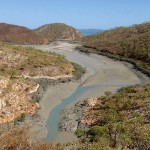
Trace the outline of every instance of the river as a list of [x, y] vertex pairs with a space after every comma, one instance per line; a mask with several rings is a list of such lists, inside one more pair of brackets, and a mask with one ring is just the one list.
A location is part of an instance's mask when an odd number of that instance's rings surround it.
[[139, 72], [133, 70], [131, 64], [125, 64], [121, 62], [110, 59], [104, 56], [100, 56], [93, 54], [89, 55], [81, 53], [75, 50], [75, 47], [80, 45], [76, 43], [72, 43], [57, 41], [59, 42], [54, 42], [49, 45], [38, 45], [32, 46], [45, 51], [50, 51], [62, 54], [69, 60], [73, 62], [77, 63], [86, 68], [86, 73], [78, 82], [74, 83], [67, 83], [61, 84], [54, 86], [50, 86], [47, 91], [40, 103], [41, 109], [39, 113], [42, 117], [43, 121], [42, 123], [35, 126], [33, 130], [37, 132], [37, 136], [44, 139], [49, 142], [59, 142], [63, 143], [72, 141], [77, 139], [72, 133], [62, 132], [58, 132], [58, 125], [61, 111], [70, 105], [78, 101], [86, 99], [103, 95], [105, 91], [110, 91], [114, 94], [119, 88], [138, 84], [142, 84], [148, 81], [147, 77]]

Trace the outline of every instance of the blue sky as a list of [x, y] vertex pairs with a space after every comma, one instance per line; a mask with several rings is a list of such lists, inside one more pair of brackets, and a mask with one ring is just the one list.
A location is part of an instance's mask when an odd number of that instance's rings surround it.
[[150, 0], [0, 0], [0, 22], [2, 22], [26, 26], [29, 28], [35, 28], [40, 26], [44, 24], [51, 23], [59, 22], [68, 24], [77, 28], [84, 28], [88, 29], [89, 28], [106, 29], [113, 28], [119, 26], [127, 26], [131, 25], [145, 22], [150, 21]]

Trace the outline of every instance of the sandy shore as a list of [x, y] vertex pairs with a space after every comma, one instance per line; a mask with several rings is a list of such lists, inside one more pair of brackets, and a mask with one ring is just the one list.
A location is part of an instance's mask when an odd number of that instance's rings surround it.
[[[74, 103], [85, 99], [88, 98], [95, 97], [103, 95], [105, 91], [110, 91], [113, 93], [117, 91], [120, 87], [131, 86], [129, 85], [141, 84], [142, 81], [146, 82], [150, 80], [145, 76], [139, 73], [132, 70], [132, 66], [128, 68], [127, 65], [117, 61], [112, 60], [104, 56], [100, 56], [92, 54], [90, 55], [83, 54], [76, 51], [75, 52], [75, 47], [79, 45], [77, 44], [72, 44], [64, 42], [55, 42], [49, 45], [37, 45], [33, 47], [47, 51], [53, 51], [57, 53], [65, 55], [67, 59], [71, 61], [79, 64], [86, 68], [87, 70], [86, 74], [77, 82], [63, 83], [54, 86], [50, 86], [44, 96], [40, 102], [41, 109], [39, 110], [38, 114], [42, 117], [40, 122], [36, 123], [31, 129], [32, 135], [37, 137], [38, 139], [42, 139], [46, 137], [48, 132], [46, 127], [45, 126], [50, 113], [55, 107], [57, 105], [64, 99], [71, 95], [73, 93], [74, 93], [78, 86], [86, 88], [85, 92], [84, 92], [76, 99], [75, 99]], [[55, 139], [54, 137], [54, 142], [58, 142], [62, 143], [71, 141], [76, 140], [72, 133], [62, 132], [57, 132]]]

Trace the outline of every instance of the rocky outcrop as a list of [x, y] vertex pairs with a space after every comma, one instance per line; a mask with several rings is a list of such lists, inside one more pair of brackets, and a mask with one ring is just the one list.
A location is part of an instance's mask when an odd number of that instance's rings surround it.
[[17, 79], [11, 80], [8, 78], [4, 77], [0, 77], [0, 124], [12, 121], [16, 118], [20, 116], [22, 114], [29, 114], [33, 115], [39, 106], [37, 103], [33, 102], [30, 96], [33, 92], [36, 92], [39, 86], [39, 85], [31, 81], [26, 81], [22, 79]]
[[97, 103], [97, 98], [90, 98], [90, 99], [76, 103], [75, 105], [68, 107], [61, 112], [60, 122], [59, 125], [59, 130], [62, 131], [68, 131], [75, 132], [77, 128], [84, 128], [88, 127], [91, 123], [91, 122], [95, 122], [96, 120], [96, 116], [92, 117], [89, 115], [88, 115], [90, 111], [90, 109], [96, 105]]
[[81, 119], [83, 114], [82, 115], [83, 111], [83, 106], [82, 102], [79, 102], [73, 106], [71, 106], [68, 108], [67, 108], [61, 112], [61, 114], [59, 126], [59, 130], [62, 131], [67, 131], [71, 132], [69, 131], [75, 132], [78, 127], [79, 120]]
[[42, 36], [47, 39], [48, 39], [49, 42], [59, 40], [66, 40], [71, 41], [80, 39], [80, 38], [84, 36], [80, 33], [80, 31], [72, 27], [65, 24], [57, 23], [53, 23], [55, 24], [47, 24], [40, 27], [35, 30], [35, 31], [38, 35]]

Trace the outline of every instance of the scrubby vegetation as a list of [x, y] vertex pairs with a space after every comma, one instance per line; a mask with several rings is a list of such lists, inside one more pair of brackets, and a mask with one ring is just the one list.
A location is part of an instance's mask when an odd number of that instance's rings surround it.
[[[144, 86], [139, 86], [124, 88], [120, 89], [118, 93], [114, 94], [110, 94], [110, 93], [103, 97], [97, 98], [97, 103], [92, 107], [87, 104], [87, 108], [85, 111], [82, 122], [89, 125], [89, 129], [85, 130], [86, 129], [77, 129], [76, 133], [81, 140], [89, 143], [93, 143], [93, 142], [97, 144], [101, 147], [108, 148], [108, 147], [113, 148], [122, 148], [148, 150], [150, 147], [150, 85], [146, 85]], [[95, 121], [87, 122], [88, 118]]]
[[[137, 86], [124, 88], [120, 89], [118, 93], [112, 95], [110, 92], [106, 92], [104, 97], [97, 98], [97, 102], [94, 106], [90, 106], [88, 102], [84, 103], [86, 106], [82, 120], [81, 119], [82, 128], [77, 129], [76, 134], [84, 144], [80, 147], [95, 149], [131, 149], [146, 150], [150, 149], [150, 89], [150, 85], [145, 85], [143, 86]], [[110, 58], [131, 63], [138, 69], [149, 76], [150, 76], [150, 23], [143, 23], [145, 24], [135, 25], [131, 27], [123, 27], [117, 28], [83, 38], [84, 45], [80, 47], [77, 47], [77, 50], [84, 52], [88, 54], [93, 53], [104, 55]], [[84, 124], [86, 128], [83, 128]]]
[[82, 67], [74, 63], [70, 63], [64, 56], [54, 53], [49, 52], [45, 52], [29, 47], [14, 46], [10, 44], [4, 43], [0, 43], [0, 150], [23, 150], [21, 149], [28, 150], [32, 149], [35, 150], [57, 150], [64, 149], [64, 145], [59, 145], [43, 144], [43, 143], [31, 138], [30, 132], [28, 128], [22, 127], [27, 123], [31, 121], [29, 116], [35, 114], [37, 109], [39, 108], [39, 104], [32, 99], [32, 94], [38, 90], [39, 86], [35, 81], [34, 83], [33, 77], [41, 78], [46, 78], [46, 82], [50, 76], [53, 79], [70, 77], [71, 79], [74, 75], [75, 80], [76, 79], [80, 78], [82, 73], [85, 71]]
[[100, 33], [83, 38], [84, 43], [85, 41], [85, 46], [78, 48], [85, 52], [87, 51], [90, 52], [97, 52], [101, 54], [105, 54], [110, 57], [115, 58], [119, 60], [126, 60], [132, 63], [137, 65], [141, 68], [143, 68], [150, 71], [150, 23], [143, 23], [145, 24], [135, 25], [131, 27], [121, 27], [106, 31], [102, 33]]
[[36, 49], [30, 47], [26, 48], [24, 48], [20, 46], [15, 46], [2, 43], [0, 43], [0, 75], [5, 76], [11, 76], [12, 78], [18, 76], [24, 76], [22, 75], [29, 76], [54, 76], [68, 74], [72, 73], [73, 70], [74, 72], [73, 66], [62, 56], [54, 53], [48, 52], [44, 52], [40, 50], [36, 50]]
[[150, 23], [143, 23], [145, 24], [135, 25], [131, 27], [121, 27], [106, 31], [105, 32], [94, 35], [89, 36], [84, 39], [86, 43], [86, 46], [92, 47], [97, 49], [115, 54], [117, 54], [129, 57], [136, 59], [141, 60], [145, 59], [146, 62], [150, 62], [149, 52], [150, 48]]
[[[63, 150], [68, 149], [72, 150], [76, 149], [83, 150], [87, 149], [91, 150], [122, 149], [150, 150], [150, 85], [146, 85], [140, 86], [138, 85], [133, 87], [128, 87], [120, 89], [115, 95], [107, 91], [103, 97], [96, 98], [97, 102], [95, 105], [89, 105], [88, 101], [84, 101], [84, 108], [83, 117], [81, 121], [82, 127], [76, 131], [76, 135], [80, 138], [79, 142], [66, 145], [55, 145], [39, 143], [29, 138], [27, 129], [12, 129], [4, 133], [0, 132], [0, 149], [5, 150], [25, 149], [42, 150], [42, 149], [49, 150]], [[96, 53], [116, 59], [130, 62], [140, 70], [150, 76], [150, 23], [145, 23], [140, 25], [135, 25], [131, 27], [122, 27], [114, 29], [101, 33], [95, 35], [89, 36], [84, 39], [85, 45], [78, 48], [81, 51], [88, 53]], [[0, 55], [0, 76], [7, 76], [11, 80], [17, 80], [18, 76], [26, 75], [34, 76], [35, 74], [42, 75], [38, 69], [44, 68], [47, 65], [53, 69], [56, 67], [55, 64], [59, 64], [58, 71], [57, 73], [66, 74], [73, 73], [76, 77], [81, 75], [73, 69], [69, 70], [65, 70], [70, 65], [63, 56], [57, 55], [52, 53], [37, 51], [31, 48], [26, 49], [9, 45], [1, 44]], [[48, 71], [46, 67], [43, 72], [46, 76], [57, 74], [53, 71]], [[16, 120], [19, 121], [24, 121], [24, 114], [20, 114]], [[80, 66], [73, 64], [75, 69], [80, 70]], [[10, 105], [9, 101], [6, 101], [6, 106]], [[9, 58], [13, 58], [8, 64]], [[48, 57], [51, 57], [51, 61], [49, 61]]]
[[[31, 149], [36, 150], [43, 150], [41, 149], [50, 150], [82, 150], [89, 149], [89, 150], [126, 149], [149, 150], [150, 146], [150, 85], [145, 85], [143, 86], [139, 86], [123, 88], [119, 90], [117, 94], [111, 94], [110, 92], [106, 92], [104, 96], [97, 98], [97, 102], [94, 106], [90, 106], [88, 102], [84, 102], [85, 108], [82, 120], [82, 124], [82, 128], [79, 128], [76, 132], [77, 136], [81, 139], [79, 142], [62, 145], [59, 144], [55, 145], [39, 143], [33, 139], [29, 138], [28, 133], [28, 128], [13, 128], [10, 132], [0, 135], [0, 145], [2, 145], [1, 149], [4, 150], [14, 149], [14, 150], [18, 148], [27, 150]], [[95, 122], [88, 122], [88, 128], [83, 129], [83, 124], [87, 126], [86, 122], [91, 119]], [[87, 120], [83, 122], [83, 119]]]

